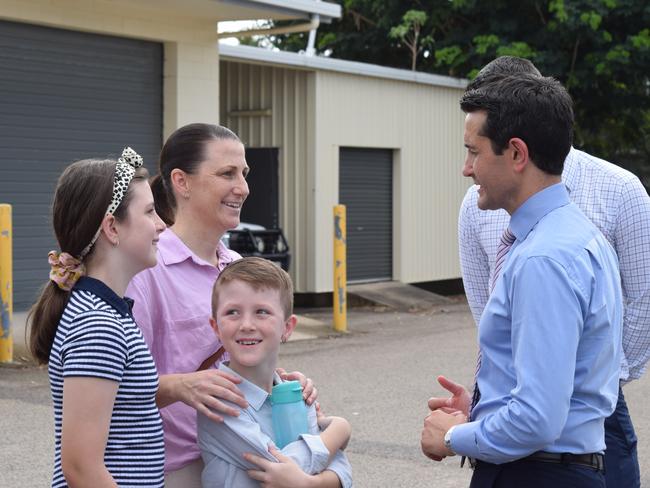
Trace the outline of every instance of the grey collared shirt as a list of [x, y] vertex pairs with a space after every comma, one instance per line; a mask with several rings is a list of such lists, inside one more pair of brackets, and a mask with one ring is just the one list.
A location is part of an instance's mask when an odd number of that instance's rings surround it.
[[[235, 488], [260, 487], [259, 483], [248, 476], [245, 470], [257, 468], [243, 458], [243, 453], [249, 452], [272, 461], [277, 461], [268, 451], [268, 445], [274, 443], [274, 436], [272, 424], [270, 394], [243, 378], [238, 387], [249, 403], [249, 408], [242, 409], [237, 405], [224, 401], [231, 406], [240, 410], [240, 416], [224, 416], [224, 423], [213, 422], [202, 414], [198, 413], [198, 440], [205, 466], [202, 475], [203, 488]], [[312, 475], [317, 474], [326, 469], [336, 472], [343, 488], [352, 487], [351, 466], [342, 451], [337, 452], [330, 464], [328, 451], [320, 437], [315, 408], [308, 407], [309, 434], [302, 435], [300, 439], [285, 446], [281, 452], [295, 461], [305, 473]], [[218, 369], [240, 376], [222, 362]], [[275, 375], [274, 384], [282, 382], [279, 376]]]

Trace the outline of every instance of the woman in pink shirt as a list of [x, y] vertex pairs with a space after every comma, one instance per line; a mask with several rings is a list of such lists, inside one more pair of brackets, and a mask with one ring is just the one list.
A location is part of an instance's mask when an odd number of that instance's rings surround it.
[[[158, 405], [166, 405], [161, 411], [165, 436], [165, 484], [167, 488], [192, 488], [201, 486], [200, 478], [202, 467], [197, 441], [196, 410], [219, 422], [222, 415], [237, 415], [236, 411], [219, 400], [224, 399], [246, 408], [247, 403], [236, 385], [238, 379], [213, 367], [223, 359], [221, 346], [210, 328], [210, 291], [220, 272], [227, 264], [241, 257], [221, 242], [222, 235], [239, 224], [241, 208], [249, 193], [246, 177], [249, 169], [245, 159], [244, 146], [236, 135], [226, 127], [196, 123], [179, 128], [167, 140], [160, 154], [159, 173], [152, 181], [156, 210], [169, 227], [159, 236], [157, 265], [135, 276], [126, 293], [135, 300], [133, 314], [153, 355], [160, 378]], [[292, 473], [297, 473], [291, 463], [281, 463], [272, 470], [278, 486], [291, 486]], [[303, 380], [308, 403], [312, 403], [317, 393], [310, 382], [297, 372], [290, 378]], [[338, 481], [318, 474], [320, 486], [338, 486]]]

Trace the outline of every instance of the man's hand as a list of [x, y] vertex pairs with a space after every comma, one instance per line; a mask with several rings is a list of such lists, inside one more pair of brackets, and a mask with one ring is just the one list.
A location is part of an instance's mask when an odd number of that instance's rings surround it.
[[461, 414], [449, 414], [440, 410], [433, 411], [425, 418], [423, 430], [421, 436], [421, 448], [423, 453], [429, 458], [436, 461], [440, 461], [447, 456], [452, 456], [455, 454], [444, 446], [444, 437], [447, 432], [452, 426], [461, 424], [467, 422], [466, 417]]
[[440, 410], [445, 413], [452, 414], [459, 413], [469, 418], [469, 410], [471, 403], [471, 396], [467, 390], [461, 385], [452, 381], [441, 375], [437, 379], [440, 385], [453, 395], [447, 398], [437, 397], [433, 397], [428, 400], [428, 408], [433, 411]]

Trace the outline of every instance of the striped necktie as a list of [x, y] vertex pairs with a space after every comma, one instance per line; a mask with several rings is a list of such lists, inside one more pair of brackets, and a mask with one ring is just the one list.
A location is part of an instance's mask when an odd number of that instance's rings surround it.
[[[509, 228], [507, 228], [502, 235], [497, 249], [497, 253], [493, 275], [490, 284], [490, 292], [491, 294], [497, 281], [504, 263], [506, 257], [516, 238], [515, 236]], [[477, 381], [477, 377], [481, 366], [482, 358], [482, 352], [479, 346], [475, 376], [472, 398], [469, 413], [470, 420], [473, 420], [472, 415], [472, 411], [479, 401], [481, 396]]]
[[499, 276], [507, 255], [516, 238], [509, 227], [502, 233], [497, 251], [494, 270], [490, 286], [490, 293], [492, 292]]

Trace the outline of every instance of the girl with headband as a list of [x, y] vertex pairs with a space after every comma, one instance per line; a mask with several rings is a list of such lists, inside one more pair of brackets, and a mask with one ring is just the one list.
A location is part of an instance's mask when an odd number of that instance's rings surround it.
[[30, 350], [41, 365], [47, 362], [55, 416], [55, 451], [53, 487], [81, 486], [105, 487], [130, 486], [164, 487], [164, 447], [162, 423], [157, 404], [158, 377], [153, 359], [131, 314], [132, 302], [124, 296], [127, 285], [135, 274], [156, 264], [156, 248], [159, 236], [166, 226], [156, 213], [153, 198], [141, 157], [127, 147], [119, 160], [83, 160], [70, 164], [59, 178], [53, 204], [53, 226], [61, 252], [51, 251], [48, 257], [51, 266], [50, 279], [30, 313]]
[[[241, 209], [249, 193], [246, 177], [249, 170], [245, 157], [244, 146], [236, 134], [224, 127], [210, 124], [197, 123], [184, 126], [172, 133], [163, 146], [159, 161], [159, 173], [151, 181], [157, 212], [170, 227], [160, 236], [157, 265], [135, 276], [126, 293], [135, 300], [133, 313], [152, 352], [160, 377], [160, 396], [174, 403], [161, 410], [165, 434], [165, 484], [167, 488], [200, 488], [203, 465], [197, 441], [197, 411], [218, 422], [225, 415], [236, 415], [239, 411], [226, 403], [232, 402], [246, 409], [247, 403], [237, 385], [241, 380], [215, 368], [224, 357], [222, 348], [210, 326], [212, 287], [221, 271], [228, 263], [240, 258], [239, 254], [226, 248], [220, 239], [227, 230], [235, 228], [239, 223]], [[300, 467], [282, 462], [270, 476], [276, 483], [272, 486], [299, 487], [290, 479], [304, 476]], [[298, 372], [284, 377], [301, 381], [305, 398], [311, 405], [317, 396], [313, 383]], [[316, 476], [315, 486], [339, 487], [338, 478], [328, 471]], [[280, 474], [289, 480], [288, 485], [277, 482]]]

